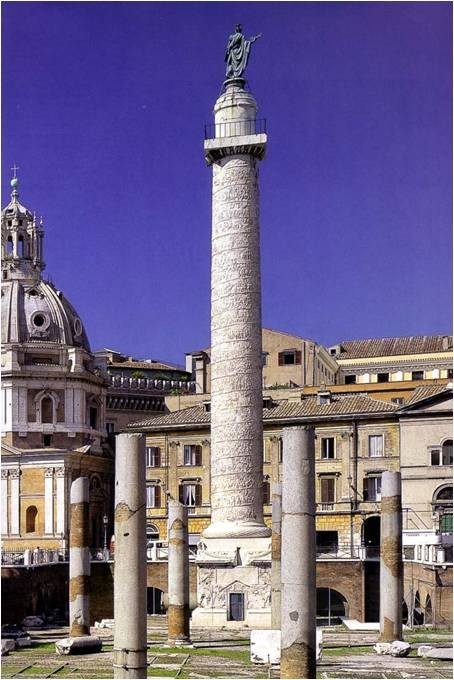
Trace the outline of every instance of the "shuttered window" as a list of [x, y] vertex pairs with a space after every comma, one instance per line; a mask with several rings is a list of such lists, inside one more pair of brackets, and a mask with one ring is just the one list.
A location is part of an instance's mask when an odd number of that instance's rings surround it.
[[369, 435], [369, 457], [380, 457], [384, 455], [383, 439], [383, 435]]
[[184, 465], [191, 466], [202, 466], [202, 449], [201, 445], [184, 445]]
[[146, 447], [146, 467], [161, 467], [161, 451], [159, 447], [156, 447]]
[[335, 503], [335, 479], [332, 477], [322, 477], [320, 481], [321, 503]]
[[278, 362], [279, 366], [290, 365], [301, 365], [302, 355], [301, 351], [295, 350], [286, 350], [279, 353], [278, 356]]
[[202, 502], [202, 488], [200, 484], [181, 484], [179, 487], [179, 501], [188, 507], [201, 506]]
[[157, 508], [161, 507], [161, 490], [160, 486], [156, 485], [147, 485], [146, 492], [146, 508]]
[[271, 503], [270, 494], [270, 484], [268, 481], [264, 481], [263, 484], [263, 504], [267, 505]]

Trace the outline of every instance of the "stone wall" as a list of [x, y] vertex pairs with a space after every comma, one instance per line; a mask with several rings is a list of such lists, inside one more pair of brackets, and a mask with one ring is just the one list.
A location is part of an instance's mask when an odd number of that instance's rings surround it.
[[[20, 566], [14, 567], [1, 567], [2, 583], [2, 623], [19, 623], [27, 615], [50, 614], [53, 609], [59, 609], [64, 621], [68, 623], [68, 591], [69, 569], [68, 563], [58, 563], [31, 567]], [[104, 618], [112, 618], [114, 614], [113, 597], [114, 562], [91, 562], [90, 625]], [[147, 587], [154, 587], [163, 591], [165, 603], [167, 594], [167, 562], [154, 562], [147, 565]], [[190, 562], [190, 607], [195, 609], [197, 583], [195, 562]]]
[[[433, 624], [438, 627], [445, 626], [452, 626], [453, 608], [452, 573], [452, 566], [434, 568], [417, 562], [404, 562], [404, 598], [409, 612], [418, 605], [415, 601], [419, 595], [419, 607], [424, 615], [424, 622]], [[427, 610], [428, 596], [430, 600], [431, 612]]]
[[364, 573], [363, 562], [357, 561], [341, 562], [337, 560], [317, 561], [316, 582], [317, 588], [330, 588], [336, 590], [346, 601], [346, 617], [364, 621]]

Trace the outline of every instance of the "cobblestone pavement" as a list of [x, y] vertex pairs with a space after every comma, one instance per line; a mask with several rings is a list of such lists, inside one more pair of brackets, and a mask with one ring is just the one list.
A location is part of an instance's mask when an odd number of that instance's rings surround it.
[[[165, 620], [159, 622], [149, 621], [148, 677], [192, 679], [211, 678], [279, 678], [279, 669], [253, 665], [249, 659], [249, 645], [244, 633], [230, 634], [227, 641], [225, 631], [216, 631], [208, 635], [200, 631], [193, 631], [194, 647], [185, 649], [169, 648], [165, 646]], [[416, 646], [424, 641], [436, 640], [450, 645], [450, 635], [424, 633], [408, 638], [415, 646], [408, 658], [394, 658], [386, 656], [377, 656], [371, 646], [376, 640], [376, 633], [354, 633], [340, 629], [324, 632], [324, 654], [317, 666], [317, 678], [323, 679], [352, 678], [374, 679], [378, 678], [441, 679], [452, 677], [452, 662], [429, 661], [416, 656]], [[98, 633], [103, 637], [104, 647], [102, 653], [67, 657], [57, 656], [54, 651], [54, 640], [67, 635], [67, 629], [35, 631], [31, 633], [37, 645], [31, 648], [19, 650], [2, 659], [2, 678], [66, 678], [71, 679], [112, 678], [112, 655], [113, 635], [110, 629], [93, 629], [91, 633]]]

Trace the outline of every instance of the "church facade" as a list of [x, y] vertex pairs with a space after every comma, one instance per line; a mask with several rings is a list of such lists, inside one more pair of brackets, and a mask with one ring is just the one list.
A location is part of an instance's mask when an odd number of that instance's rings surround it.
[[91, 545], [94, 550], [102, 545], [105, 521], [111, 515], [111, 495], [113, 487], [113, 458], [105, 438], [105, 380], [94, 367], [94, 359], [82, 321], [65, 295], [44, 277], [44, 228], [31, 211], [19, 202], [18, 178], [11, 180], [11, 201], [1, 212], [2, 250], [1, 311], [2, 321], [2, 394], [2, 463], [1, 472], [3, 549], [12, 551], [38, 547], [62, 553], [68, 548], [69, 514], [69, 493], [71, 482], [80, 475], [87, 475], [90, 480], [90, 509]]

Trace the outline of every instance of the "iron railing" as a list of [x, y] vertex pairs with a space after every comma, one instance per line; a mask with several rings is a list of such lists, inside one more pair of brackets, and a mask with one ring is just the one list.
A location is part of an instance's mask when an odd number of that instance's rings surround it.
[[231, 137], [262, 134], [266, 134], [266, 119], [248, 119], [244, 120], [237, 120], [206, 124], [205, 127], [205, 140], [227, 137]]

